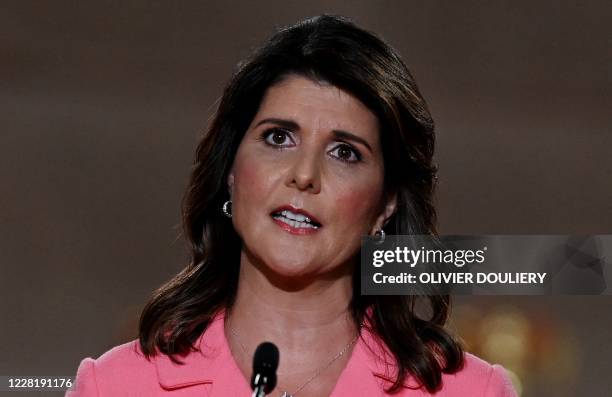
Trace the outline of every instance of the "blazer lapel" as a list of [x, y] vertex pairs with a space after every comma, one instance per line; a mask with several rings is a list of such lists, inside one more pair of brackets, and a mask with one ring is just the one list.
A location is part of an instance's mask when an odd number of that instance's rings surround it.
[[195, 385], [205, 383], [213, 383], [218, 377], [219, 365], [220, 357], [223, 353], [221, 339], [223, 336], [223, 316], [217, 315], [212, 321], [208, 328], [198, 339], [194, 345], [199, 347], [199, 351], [191, 352], [180, 359], [183, 365], [174, 363], [166, 354], [157, 354], [153, 359], [156, 367], [158, 380], [160, 384], [164, 389], [171, 390]]
[[[397, 373], [397, 367], [393, 355], [379, 338], [370, 332], [364, 327], [361, 336], [347, 365], [340, 377], [331, 397], [356, 396], [390, 396], [384, 391], [393, 384]], [[396, 395], [397, 397], [406, 396], [423, 397], [427, 395], [411, 377], [404, 384], [404, 388]]]

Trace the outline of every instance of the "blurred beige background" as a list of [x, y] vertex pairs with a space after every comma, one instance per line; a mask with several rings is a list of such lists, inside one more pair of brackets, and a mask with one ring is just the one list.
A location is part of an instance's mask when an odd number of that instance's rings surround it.
[[[323, 12], [343, 14], [382, 36], [403, 55], [428, 100], [437, 124], [437, 160], [440, 166], [439, 207], [441, 233], [468, 234], [489, 233], [612, 234], [611, 42], [612, 3], [603, 1], [576, 2], [314, 1], [310, 2], [146, 1], [5, 1], [0, 8], [0, 375], [73, 375], [81, 358], [98, 356], [112, 346], [135, 338], [138, 313], [152, 291], [187, 263], [183, 242], [177, 239], [180, 201], [197, 141], [235, 64], [277, 27]], [[452, 325], [463, 336], [471, 351], [509, 368], [523, 396], [609, 396], [612, 389], [612, 297], [463, 297], [458, 299]]]

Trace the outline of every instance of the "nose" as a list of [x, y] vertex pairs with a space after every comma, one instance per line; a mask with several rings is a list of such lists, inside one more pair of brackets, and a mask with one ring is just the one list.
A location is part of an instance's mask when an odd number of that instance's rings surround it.
[[321, 188], [321, 173], [319, 161], [316, 153], [301, 152], [296, 154], [287, 177], [287, 186], [292, 187], [315, 194], [319, 193]]

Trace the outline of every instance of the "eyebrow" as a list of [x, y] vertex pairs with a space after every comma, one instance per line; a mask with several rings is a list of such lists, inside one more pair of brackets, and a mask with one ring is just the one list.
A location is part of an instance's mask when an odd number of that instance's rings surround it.
[[299, 125], [295, 122], [291, 120], [282, 119], [276, 118], [267, 118], [258, 122], [255, 126], [256, 127], [260, 126], [262, 124], [268, 123], [280, 125], [282, 127], [295, 130], [299, 129]]
[[[372, 148], [366, 140], [359, 136], [347, 131], [341, 130], [331, 130], [335, 138], [339, 138], [356, 142], [361, 144], [367, 148], [371, 152], [373, 152]], [[256, 128], [262, 124], [268, 123], [275, 124], [287, 129], [294, 130], [299, 130], [299, 125], [295, 121], [291, 120], [275, 118], [267, 118], [258, 122], [255, 126]]]

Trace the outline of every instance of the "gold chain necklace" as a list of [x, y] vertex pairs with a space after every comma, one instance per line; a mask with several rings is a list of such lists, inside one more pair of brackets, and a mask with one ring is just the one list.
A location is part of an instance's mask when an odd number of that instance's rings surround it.
[[[337, 360], [344, 355], [349, 348], [356, 342], [360, 334], [358, 329], [357, 335], [335, 356], [325, 365], [319, 368], [315, 373], [296, 389], [293, 393], [289, 393], [285, 390], [281, 395], [281, 397], [293, 397], [312, 381], [324, 371], [328, 368]], [[245, 347], [237, 333], [231, 325], [229, 325], [230, 331], [235, 338], [239, 345], [244, 355], [248, 357], [248, 354]], [[359, 328], [361, 330], [362, 323]]]

